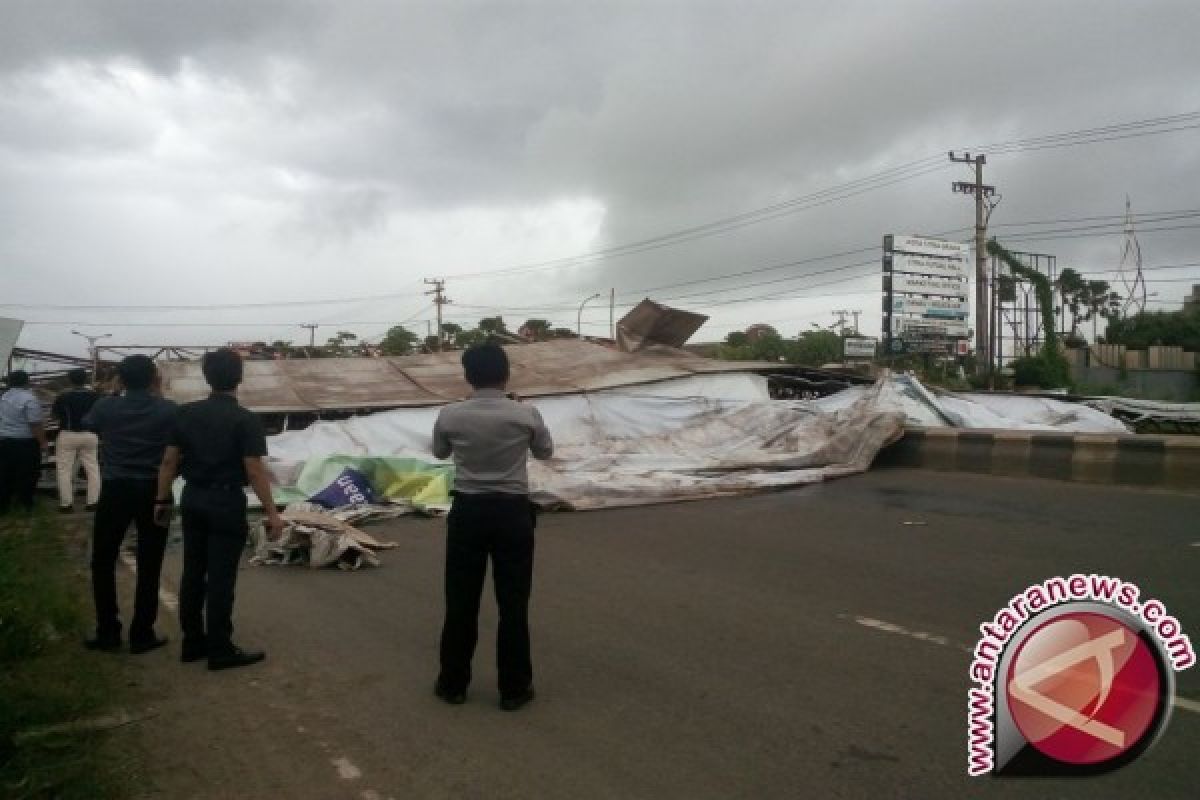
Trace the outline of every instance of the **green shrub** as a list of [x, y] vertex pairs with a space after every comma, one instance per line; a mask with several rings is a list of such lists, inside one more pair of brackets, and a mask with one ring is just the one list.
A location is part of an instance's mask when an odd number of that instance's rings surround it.
[[1014, 374], [1013, 381], [1014, 385], [1020, 387], [1037, 387], [1047, 389], [1070, 387], [1069, 367], [1065, 359], [1044, 353], [1036, 356], [1023, 357], [1013, 361], [1011, 365]]

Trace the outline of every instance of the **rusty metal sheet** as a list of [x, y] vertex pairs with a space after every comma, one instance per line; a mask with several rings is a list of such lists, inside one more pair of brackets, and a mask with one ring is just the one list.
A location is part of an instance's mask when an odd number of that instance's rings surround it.
[[681, 348], [699, 328], [708, 320], [708, 316], [669, 307], [646, 298], [623, 317], [617, 324], [617, 344], [623, 352], [636, 352], [648, 347], [659, 345]]
[[[462, 376], [461, 351], [386, 358], [299, 359], [272, 361], [247, 361], [239, 398], [244, 406], [259, 413], [341, 411], [439, 405], [467, 397], [471, 391]], [[523, 396], [538, 397], [614, 388], [700, 374], [761, 371], [776, 366], [766, 362], [726, 362], [709, 360], [675, 348], [655, 346], [637, 353], [625, 353], [585, 341], [558, 340], [505, 347], [511, 366], [510, 389]], [[188, 402], [208, 395], [198, 361], [182, 362], [160, 362], [164, 394], [177, 402]]]

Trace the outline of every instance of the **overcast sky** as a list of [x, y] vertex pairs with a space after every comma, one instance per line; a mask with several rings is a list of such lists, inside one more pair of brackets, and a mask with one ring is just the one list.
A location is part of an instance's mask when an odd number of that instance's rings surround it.
[[[22, 346], [80, 354], [85, 344], [70, 329], [113, 334], [113, 343], [195, 343], [308, 338], [300, 323], [320, 323], [320, 340], [343, 328], [373, 338], [400, 320], [422, 333], [432, 316], [422, 279], [446, 277], [450, 319], [466, 324], [498, 312], [514, 327], [530, 316], [573, 327], [579, 302], [614, 287], [620, 302], [633, 303], [649, 289], [797, 261], [796, 266], [649, 293], [713, 318], [695, 339], [712, 340], [751, 322], [770, 321], [786, 334], [833, 321], [832, 308], [863, 309], [863, 332], [879, 333], [877, 250], [814, 262], [814, 257], [878, 246], [884, 232], [945, 232], [973, 225], [973, 203], [949, 184], [969, 177], [965, 167], [937, 161], [938, 170], [714, 235], [619, 256], [512, 271], [670, 233], [845, 184], [949, 150], [1200, 110], [1200, 2], [746, 2], [221, 2], [0, 0], [0, 305], [0, 315], [26, 319]], [[1003, 241], [1006, 223], [1122, 214], [1127, 194], [1136, 213], [1200, 210], [1200, 128], [1069, 147], [992, 155], [984, 177], [1003, 197], [991, 220]], [[1098, 271], [1117, 267], [1122, 238], [1109, 234], [1010, 242], [1014, 248], [1056, 254], [1060, 265]], [[1140, 236], [1146, 266], [1200, 263], [1200, 228], [1194, 215]], [[1158, 309], [1180, 301], [1199, 267], [1148, 273]], [[584, 315], [588, 333], [607, 333], [608, 311], [594, 300]], [[53, 309], [48, 306], [197, 306], [167, 310]], [[218, 309], [211, 305], [289, 303], [348, 298], [349, 302]]]

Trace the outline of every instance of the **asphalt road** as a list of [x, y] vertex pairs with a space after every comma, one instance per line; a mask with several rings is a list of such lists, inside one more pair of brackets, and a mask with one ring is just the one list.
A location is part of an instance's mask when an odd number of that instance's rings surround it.
[[[1137, 763], [1112, 775], [1073, 782], [966, 778], [965, 722], [968, 655], [978, 629], [1016, 591], [1052, 575], [1093, 572], [1122, 576], [1163, 601], [1200, 644], [1200, 496], [914, 471], [882, 470], [810, 488], [749, 497], [601, 512], [545, 514], [540, 522], [532, 619], [538, 700], [514, 715], [497, 710], [493, 661], [494, 616], [487, 602], [474, 683], [466, 706], [446, 707], [431, 695], [441, 611], [442, 521], [410, 519], [370, 527], [372, 533], [398, 542], [380, 568], [355, 573], [271, 567], [245, 568], [239, 586], [237, 639], [269, 650], [261, 667], [216, 674], [176, 663], [177, 648], [130, 661], [148, 717], [128, 732], [147, 753], [146, 795], [167, 797], [460, 798], [741, 798], [1198, 797], [1195, 772], [1200, 744], [1200, 712], [1177, 710], [1164, 738]], [[1200, 667], [1179, 675], [1179, 694], [1200, 701]]]

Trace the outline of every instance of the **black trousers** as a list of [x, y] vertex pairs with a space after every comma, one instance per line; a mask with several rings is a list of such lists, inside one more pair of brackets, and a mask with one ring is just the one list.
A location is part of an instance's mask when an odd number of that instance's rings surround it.
[[225, 654], [232, 650], [232, 615], [238, 566], [247, 540], [246, 497], [241, 487], [208, 488], [188, 483], [185, 487], [181, 502], [181, 514], [183, 533], [183, 562], [179, 598], [180, 623], [186, 646], [206, 644], [210, 655]]
[[7, 512], [15, 498], [16, 504], [25, 510], [33, 510], [34, 496], [41, 466], [41, 450], [37, 440], [30, 438], [0, 438], [0, 514]]
[[134, 613], [130, 628], [130, 641], [151, 639], [157, 615], [161, 569], [166, 545], [167, 529], [155, 524], [153, 517], [156, 480], [105, 479], [102, 483], [94, 524], [91, 566], [93, 593], [97, 619], [97, 635], [101, 638], [119, 638], [121, 633], [115, 581], [116, 564], [123, 539], [131, 523], [137, 526], [136, 556], [136, 581]]
[[528, 689], [532, 682], [528, 609], [532, 580], [534, 549], [534, 509], [527, 496], [477, 495], [457, 494], [449, 514], [445, 570], [445, 592], [446, 612], [440, 645], [441, 670], [438, 680], [440, 689], [451, 692], [464, 692], [471, 679], [471, 663], [478, 637], [478, 615], [488, 558], [492, 561], [494, 590], [498, 607], [497, 664], [499, 689], [502, 696], [516, 695]]

